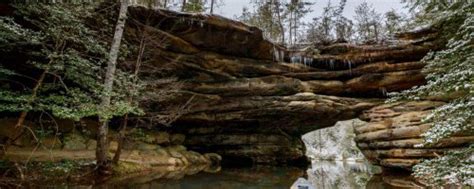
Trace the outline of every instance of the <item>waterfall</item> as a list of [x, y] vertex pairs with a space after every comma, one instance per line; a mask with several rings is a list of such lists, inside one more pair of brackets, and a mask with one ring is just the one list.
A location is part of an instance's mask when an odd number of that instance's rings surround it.
[[387, 89], [384, 87], [380, 88], [381, 91], [383, 96], [387, 96]]

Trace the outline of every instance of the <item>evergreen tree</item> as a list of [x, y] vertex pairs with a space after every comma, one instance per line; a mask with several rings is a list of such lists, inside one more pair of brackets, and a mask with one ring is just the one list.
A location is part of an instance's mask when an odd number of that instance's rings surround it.
[[258, 27], [263, 30], [264, 37], [273, 41], [283, 43], [285, 39], [284, 35], [284, 30], [282, 20], [283, 22], [282, 14], [283, 10], [282, 10], [280, 1], [278, 0], [265, 1], [259, 0], [252, 1], [255, 11], [251, 12], [245, 7], [243, 8], [242, 15], [239, 17], [237, 19], [248, 24]]
[[306, 15], [312, 11], [309, 7], [314, 3], [311, 3], [311, 2], [303, 0], [291, 0], [290, 2], [286, 4], [287, 9], [286, 10], [287, 20], [289, 32], [288, 31], [289, 40], [288, 38], [288, 42], [289, 46], [294, 45], [298, 42], [300, 29], [303, 24], [302, 20]]
[[184, 0], [183, 2], [183, 6], [182, 11], [184, 12], [201, 13], [206, 11], [207, 10], [206, 5], [207, 1], [205, 0]]
[[[454, 1], [448, 1], [434, 2], [414, 0], [408, 2], [413, 8], [419, 10], [418, 23], [430, 24], [430, 28], [435, 28], [439, 34], [438, 38], [439, 44], [447, 43], [444, 50], [429, 53], [423, 60], [427, 65], [424, 69], [428, 81], [425, 85], [394, 95], [396, 99], [408, 99], [412, 100], [429, 99], [448, 101], [446, 105], [437, 108], [423, 120], [434, 125], [424, 134], [426, 146], [433, 145], [442, 139], [457, 134], [474, 135], [474, 26], [474, 2]], [[413, 168], [415, 176], [426, 181], [432, 185], [438, 186], [445, 184], [463, 184], [472, 185], [474, 174], [473, 160], [474, 144], [464, 150], [450, 153], [436, 159], [424, 161]]]
[[385, 27], [386, 35], [391, 36], [393, 36], [395, 33], [403, 31], [404, 27], [404, 25], [406, 21], [405, 17], [401, 14], [398, 13], [393, 9], [384, 14], [385, 22]]

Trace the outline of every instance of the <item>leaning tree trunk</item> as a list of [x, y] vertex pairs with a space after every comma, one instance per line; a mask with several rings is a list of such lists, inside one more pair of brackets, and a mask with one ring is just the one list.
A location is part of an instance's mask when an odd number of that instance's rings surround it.
[[[101, 100], [101, 108], [107, 111], [110, 106], [111, 94], [113, 88], [113, 84], [114, 80], [117, 60], [120, 45], [127, 16], [127, 0], [121, 0], [119, 16], [116, 26], [114, 35], [108, 59], [107, 67], [104, 84], [104, 94]], [[97, 140], [96, 157], [98, 169], [99, 173], [103, 174], [107, 173], [108, 169], [108, 165], [107, 152], [108, 151], [107, 138], [108, 120], [101, 117], [101, 123], [98, 129]]]
[[[8, 138], [3, 147], [3, 148], [0, 153], [0, 157], [4, 157], [3, 156], [7, 151], [11, 144], [12, 144], [20, 138], [24, 133], [25, 129], [23, 125], [28, 113], [28, 111], [22, 111], [15, 125], [15, 130], [19, 129], [18, 130], [18, 132], [13, 136]], [[37, 96], [37, 93], [41, 85], [42, 85], [48, 71], [48, 69], [45, 69], [41, 74], [34, 87], [32, 90], [32, 94], [27, 104], [30, 105], [33, 103]], [[47, 68], [51, 64], [51, 60], [49, 64], [48, 62]]]

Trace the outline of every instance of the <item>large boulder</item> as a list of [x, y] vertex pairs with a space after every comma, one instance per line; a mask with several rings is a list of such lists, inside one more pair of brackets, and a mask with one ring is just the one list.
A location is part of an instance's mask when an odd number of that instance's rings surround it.
[[306, 134], [302, 136], [302, 139], [305, 144], [306, 148], [306, 155], [311, 158], [317, 160], [341, 160], [362, 161], [366, 161], [363, 155], [357, 147], [354, 140], [355, 134], [353, 130], [353, 126], [365, 124], [367, 123], [358, 119], [351, 119], [353, 120], [341, 121], [337, 122], [334, 126], [327, 128], [317, 130]]

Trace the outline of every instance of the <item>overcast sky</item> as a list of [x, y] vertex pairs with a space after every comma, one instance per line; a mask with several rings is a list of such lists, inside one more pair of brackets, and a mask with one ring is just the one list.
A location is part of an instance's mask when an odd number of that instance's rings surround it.
[[[400, 0], [347, 0], [347, 2], [343, 15], [351, 19], [354, 15], [354, 10], [356, 6], [365, 1], [373, 5], [377, 12], [381, 13], [385, 13], [393, 8], [398, 12], [406, 13], [408, 11], [404, 8], [404, 4], [401, 3]], [[247, 7], [250, 9], [254, 8], [248, 3], [252, 0], [224, 0], [224, 5], [218, 8], [217, 13], [229, 18], [234, 18], [234, 16], [239, 16], [242, 12], [242, 8]], [[312, 18], [320, 15], [323, 9], [323, 7], [327, 5], [328, 1], [331, 1], [333, 5], [339, 4], [339, 0], [310, 0], [316, 4], [312, 5], [313, 12], [308, 15], [304, 20], [311, 21]]]

